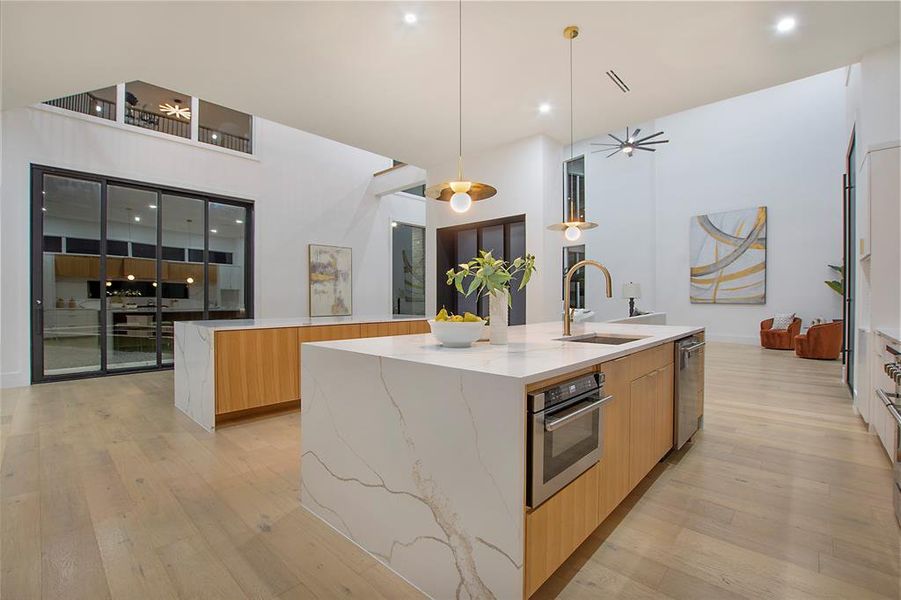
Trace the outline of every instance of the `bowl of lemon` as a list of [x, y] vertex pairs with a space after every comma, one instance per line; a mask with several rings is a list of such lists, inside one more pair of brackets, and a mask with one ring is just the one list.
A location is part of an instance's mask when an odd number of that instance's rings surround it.
[[443, 346], [454, 348], [464, 348], [469, 347], [482, 336], [486, 321], [471, 313], [467, 312], [463, 315], [457, 315], [449, 314], [447, 310], [443, 308], [434, 319], [428, 320], [431, 332]]

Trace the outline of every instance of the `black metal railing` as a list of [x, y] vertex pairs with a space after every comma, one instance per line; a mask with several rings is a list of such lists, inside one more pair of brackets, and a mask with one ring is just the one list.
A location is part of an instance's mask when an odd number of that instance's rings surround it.
[[252, 154], [252, 148], [251, 139], [223, 132], [202, 126], [200, 126], [198, 132], [198, 141], [245, 153]]
[[91, 115], [106, 119], [115, 121], [116, 117], [116, 103], [105, 100], [87, 92], [80, 93], [43, 102], [45, 104], [88, 115]]
[[130, 106], [125, 106], [125, 123], [131, 125], [140, 127], [168, 134], [190, 139], [191, 135], [191, 125], [189, 120], [184, 120], [140, 109]]

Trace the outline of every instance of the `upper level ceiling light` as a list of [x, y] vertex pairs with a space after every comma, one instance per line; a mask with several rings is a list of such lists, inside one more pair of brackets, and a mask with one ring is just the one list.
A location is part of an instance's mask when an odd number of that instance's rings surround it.
[[407, 24], [412, 25], [416, 23], [417, 23], [418, 19], [415, 13], [404, 13], [404, 22]]
[[[583, 230], [591, 229], [597, 227], [596, 223], [585, 221], [576, 213], [574, 203], [570, 196], [568, 204], [569, 208], [567, 219], [562, 222], [553, 224], [547, 227], [548, 230], [557, 231], [564, 231], [564, 237], [571, 242], [579, 239]], [[563, 32], [563, 37], [569, 41], [569, 62], [570, 84], [570, 128], [571, 140], [570, 147], [572, 161], [574, 157], [574, 122], [573, 99], [573, 41], [579, 34], [579, 28], [575, 26], [567, 26]]]
[[797, 23], [794, 17], [784, 17], [777, 22], [776, 26], [776, 30], [780, 33], [788, 33], [792, 31], [796, 28]]
[[168, 103], [159, 104], [159, 111], [169, 116], [177, 118], [181, 118], [187, 120], [191, 120], [191, 111], [189, 107], [181, 107], [179, 103], [173, 105]]
[[458, 160], [457, 179], [453, 181], [443, 182], [431, 187], [426, 190], [426, 197], [437, 200], [449, 202], [452, 210], [458, 213], [463, 213], [469, 210], [473, 202], [489, 198], [495, 195], [498, 191], [493, 187], [484, 183], [465, 181], [463, 173], [462, 140], [462, 92], [463, 88], [462, 71], [462, 0], [458, 4], [458, 110], [459, 125], [458, 136]]
[[657, 150], [647, 146], [668, 143], [669, 140], [652, 140], [665, 133], [661, 131], [643, 138], [638, 138], [641, 129], [637, 128], [632, 133], [627, 126], [625, 137], [624, 135], [622, 139], [612, 134], [607, 135], [617, 143], [591, 143], [592, 146], [599, 146], [603, 147], [592, 151], [593, 153], [613, 150], [606, 156], [608, 158], [620, 153], [633, 157], [633, 150], [640, 150], [654, 152]]
[[549, 103], [543, 103], [539, 105], [538, 109], [541, 114], [547, 114], [551, 111], [551, 107]]

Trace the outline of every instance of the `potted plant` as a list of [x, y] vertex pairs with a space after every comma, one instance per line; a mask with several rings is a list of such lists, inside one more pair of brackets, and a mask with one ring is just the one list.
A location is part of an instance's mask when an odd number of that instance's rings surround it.
[[454, 285], [458, 292], [467, 296], [476, 293], [489, 296], [489, 338], [491, 344], [507, 344], [508, 311], [511, 304], [510, 287], [517, 275], [521, 275], [518, 287], [518, 291], [525, 288], [535, 270], [535, 256], [530, 254], [515, 259], [511, 262], [507, 262], [502, 259], [493, 257], [491, 252], [479, 251], [479, 255], [467, 262], [459, 264], [459, 270], [449, 269], [447, 273], [447, 285]]
[[844, 296], [844, 266], [828, 265], [832, 269], [837, 272], [839, 276], [839, 280], [832, 280], [824, 282], [828, 287], [840, 295]]

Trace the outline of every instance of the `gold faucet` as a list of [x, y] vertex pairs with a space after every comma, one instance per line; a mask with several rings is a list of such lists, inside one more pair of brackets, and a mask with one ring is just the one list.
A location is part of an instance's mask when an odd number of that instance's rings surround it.
[[563, 336], [571, 336], [571, 325], [570, 298], [570, 284], [572, 276], [579, 268], [589, 265], [595, 266], [601, 270], [606, 280], [606, 296], [612, 299], [612, 280], [608, 269], [600, 263], [590, 259], [586, 259], [578, 262], [569, 269], [566, 274], [564, 284], [564, 325]]

